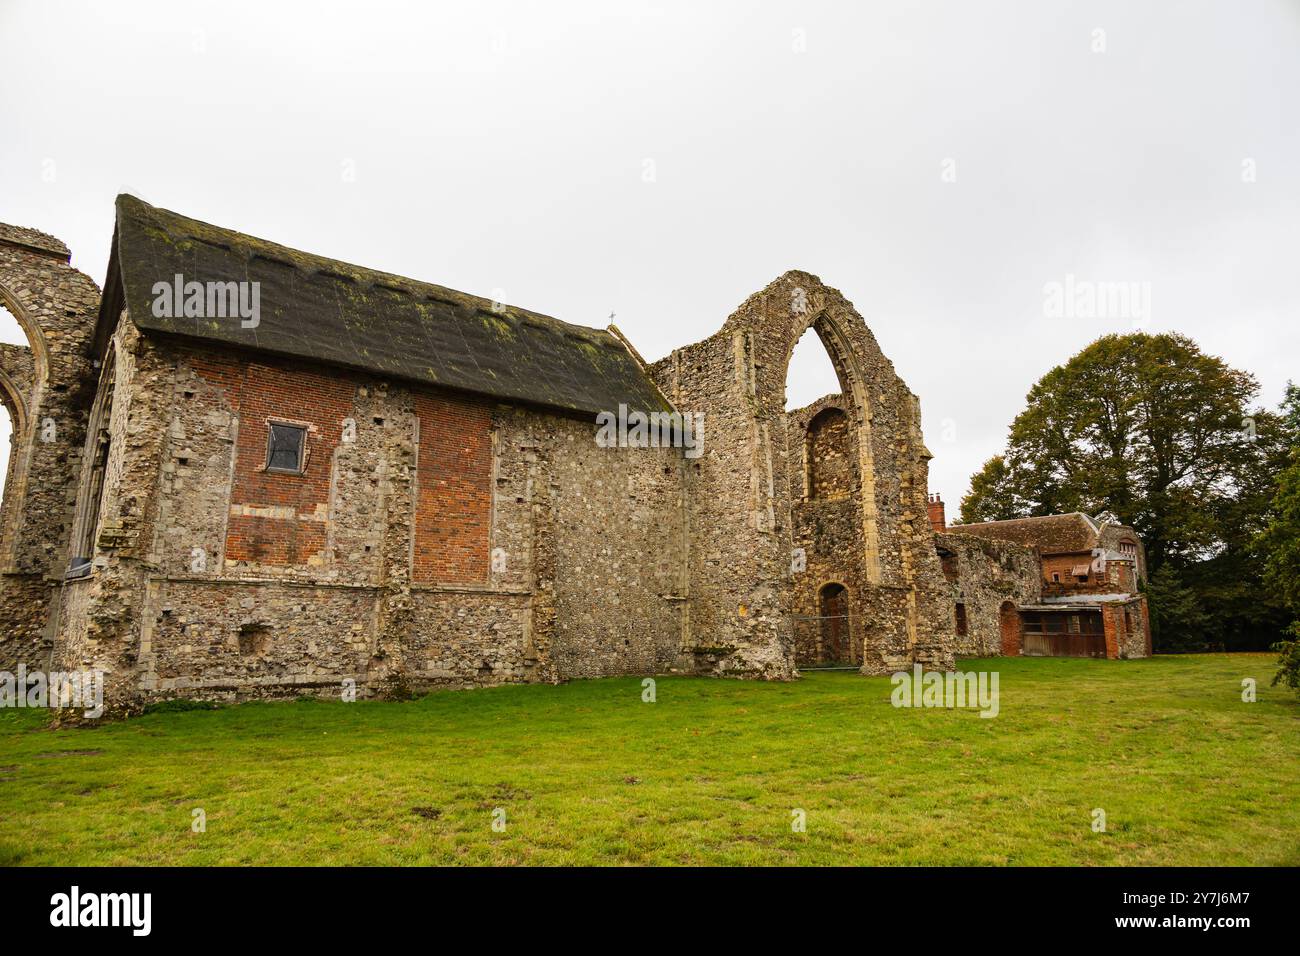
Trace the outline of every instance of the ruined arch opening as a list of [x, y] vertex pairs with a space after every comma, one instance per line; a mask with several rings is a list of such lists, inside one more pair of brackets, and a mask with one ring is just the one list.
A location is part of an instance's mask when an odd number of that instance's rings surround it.
[[870, 440], [864, 390], [849, 340], [829, 313], [819, 312], [803, 327], [788, 359], [786, 386], [787, 403], [797, 405], [786, 413], [792, 537], [797, 553], [806, 555], [807, 574], [795, 574], [793, 603], [802, 619], [796, 626], [796, 662], [800, 668], [860, 667], [866, 638], [863, 623], [849, 611], [860, 590], [875, 582], [879, 571], [874, 565], [874, 502], [865, 494], [870, 468]]
[[802, 334], [791, 350], [786, 369], [784, 408], [791, 410], [807, 406], [826, 395], [835, 392], [846, 392], [841, 370], [837, 365], [818, 325], [815, 321]]
[[[850, 547], [855, 571], [850, 576], [856, 584], [858, 571], [862, 572], [862, 584], [880, 584], [878, 515], [875, 496], [874, 452], [868, 390], [852, 326], [862, 320], [850, 311], [827, 306], [816, 309], [790, 327], [784, 368], [790, 492], [792, 511], [816, 501], [849, 501], [858, 514], [851, 520], [858, 528]], [[809, 418], [832, 404], [843, 412], [844, 455], [823, 459], [816, 440], [833, 438], [835, 429], [821, 433], [822, 427], [839, 423], [833, 414], [814, 425], [811, 448], [808, 439]], [[814, 481], [818, 495], [830, 493], [829, 499], [814, 496]], [[800, 405], [810, 396], [816, 395], [811, 405]]]
[[[0, 361], [0, 480], [4, 481], [0, 491], [8, 487], [9, 470], [12, 466], [12, 446], [16, 435], [21, 435], [25, 410], [19, 384], [15, 382], [8, 368], [9, 362]], [[0, 300], [0, 351], [7, 355], [27, 346], [26, 335], [14, 316]]]

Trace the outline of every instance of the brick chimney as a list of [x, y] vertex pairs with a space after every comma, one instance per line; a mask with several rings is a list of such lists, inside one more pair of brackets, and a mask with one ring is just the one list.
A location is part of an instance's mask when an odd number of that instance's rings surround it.
[[942, 533], [946, 531], [946, 524], [945, 507], [940, 494], [931, 492], [928, 496], [928, 508], [929, 520], [933, 530], [937, 533]]

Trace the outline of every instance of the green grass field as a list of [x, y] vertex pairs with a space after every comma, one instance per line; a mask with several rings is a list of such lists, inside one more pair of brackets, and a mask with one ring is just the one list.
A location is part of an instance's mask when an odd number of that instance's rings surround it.
[[[1121, 662], [1066, 659], [995, 659], [962, 664], [1000, 672], [1000, 716], [982, 720], [976, 711], [893, 708], [889, 678], [818, 672], [790, 684], [660, 677], [656, 703], [643, 703], [637, 677], [444, 693], [405, 703], [296, 701], [152, 715], [91, 730], [46, 730], [40, 711], [0, 710], [0, 864], [1153, 864], [1300, 864], [1300, 703], [1283, 687], [1271, 688], [1275, 655], [1213, 655]], [[1258, 702], [1241, 702], [1243, 677], [1259, 681]], [[1106, 811], [1107, 832], [1092, 832], [1093, 808]], [[206, 833], [190, 828], [195, 807], [206, 812]], [[806, 812], [806, 833], [791, 832], [795, 809]], [[496, 808], [505, 810], [504, 831], [492, 827]]]

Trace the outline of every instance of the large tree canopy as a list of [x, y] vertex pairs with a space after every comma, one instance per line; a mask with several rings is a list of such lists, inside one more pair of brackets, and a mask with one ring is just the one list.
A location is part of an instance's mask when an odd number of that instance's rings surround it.
[[1262, 632], [1276, 632], [1279, 604], [1264, 593], [1258, 538], [1268, 520], [1276, 483], [1300, 428], [1300, 394], [1291, 388], [1279, 414], [1250, 406], [1258, 387], [1253, 376], [1201, 351], [1193, 341], [1179, 334], [1106, 335], [1045, 375], [1028, 393], [1026, 408], [1014, 420], [1006, 452], [987, 461], [961, 505], [962, 521], [971, 522], [1079, 511], [1133, 526], [1147, 549], [1153, 617], [1164, 624], [1164, 648], [1213, 644], [1239, 647], [1273, 640]]

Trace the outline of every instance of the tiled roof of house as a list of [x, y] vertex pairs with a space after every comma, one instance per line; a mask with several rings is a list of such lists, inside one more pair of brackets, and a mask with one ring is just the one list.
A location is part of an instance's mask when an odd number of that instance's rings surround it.
[[1098, 545], [1100, 526], [1092, 517], [1079, 512], [1062, 515], [1054, 515], [950, 526], [948, 530], [952, 532], [1015, 542], [1024, 545], [1037, 547], [1044, 553], [1060, 553], [1089, 552]]
[[[438, 286], [306, 253], [161, 209], [129, 195], [118, 196], [114, 252], [124, 301], [134, 322], [141, 329], [324, 362], [455, 389], [577, 412], [615, 411], [620, 403], [645, 412], [670, 408], [627, 346], [611, 332], [566, 323], [554, 318]], [[154, 283], [171, 282], [177, 273], [188, 281], [259, 282], [260, 314], [257, 326], [245, 329], [238, 318], [169, 317], [154, 314]]]

